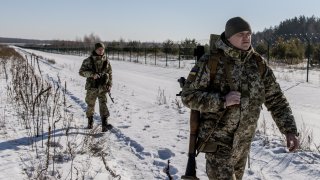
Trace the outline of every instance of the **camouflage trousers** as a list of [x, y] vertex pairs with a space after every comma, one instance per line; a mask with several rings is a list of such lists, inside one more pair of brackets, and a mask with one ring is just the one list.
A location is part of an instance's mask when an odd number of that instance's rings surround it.
[[89, 89], [91, 90], [87, 90], [86, 96], [85, 100], [87, 104], [87, 108], [86, 115], [88, 117], [95, 115], [94, 114], [95, 105], [97, 98], [99, 102], [99, 108], [100, 116], [108, 118], [110, 115], [109, 111], [107, 107], [107, 102], [106, 91], [99, 91], [99, 89]]
[[249, 149], [247, 152], [243, 153], [241, 157], [237, 162], [236, 164], [231, 163], [231, 156], [232, 158], [231, 149], [223, 146], [219, 146], [219, 147], [216, 152], [212, 153], [206, 153], [206, 172], [208, 176], [209, 180], [241, 180], [244, 173], [247, 157]]

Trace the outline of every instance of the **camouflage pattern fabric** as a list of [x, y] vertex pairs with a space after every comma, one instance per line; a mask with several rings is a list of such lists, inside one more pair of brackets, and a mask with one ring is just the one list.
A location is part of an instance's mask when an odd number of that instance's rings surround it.
[[[106, 86], [112, 86], [112, 69], [109, 61], [105, 55], [102, 56], [94, 55], [95, 54], [93, 51], [92, 55], [84, 60], [79, 71], [80, 75], [87, 78], [85, 88], [86, 90], [94, 88], [98, 88], [102, 89], [102, 90], [106, 88]], [[104, 81], [97, 86], [96, 80], [93, 79], [93, 75], [97, 73], [105, 75]], [[103, 64], [105, 63], [107, 64], [104, 68]]]
[[94, 109], [96, 100], [98, 99], [99, 103], [99, 108], [100, 116], [108, 118], [110, 116], [109, 111], [107, 107], [107, 100], [106, 93], [104, 92], [99, 92], [99, 89], [89, 89], [91, 90], [87, 90], [85, 101], [86, 101], [88, 107], [86, 113], [87, 117], [90, 117], [94, 115]]
[[[85, 88], [87, 91], [85, 100], [88, 106], [86, 113], [87, 117], [93, 116], [94, 112], [95, 103], [97, 99], [99, 100], [100, 116], [103, 117], [109, 117], [109, 112], [107, 106], [107, 99], [106, 95], [108, 87], [112, 87], [112, 69], [109, 61], [105, 55], [101, 56], [96, 55], [94, 51], [93, 51], [91, 56], [84, 60], [79, 71], [80, 75], [87, 78]], [[100, 74], [101, 78], [95, 80], [94, 77], [93, 79], [94, 74]]]
[[[263, 102], [271, 113], [273, 118], [280, 130], [282, 134], [290, 133], [297, 134], [296, 124], [287, 100], [281, 90], [271, 69], [267, 66], [265, 61], [263, 61], [264, 68], [264, 72], [261, 76], [255, 56], [261, 56], [251, 48], [246, 52], [234, 49], [226, 44], [223, 35], [221, 38], [215, 43], [221, 56], [217, 65], [215, 80], [210, 80], [210, 67], [208, 67], [209, 55], [204, 55], [196, 64], [192, 69], [182, 90], [181, 98], [183, 103], [191, 109], [196, 110], [201, 112], [200, 116], [201, 121], [199, 125], [198, 139], [205, 139], [212, 127], [216, 127], [216, 129], [210, 138], [208, 143], [217, 143], [231, 150], [227, 153], [230, 158], [220, 157], [220, 153], [207, 153], [207, 168], [208, 176], [221, 173], [217, 166], [232, 168], [226, 172], [233, 171], [238, 179], [242, 178], [246, 158], [250, 149], [251, 142], [254, 135]], [[228, 108], [224, 114], [224, 96], [231, 91], [237, 91], [241, 92], [241, 102], [239, 106]], [[224, 115], [217, 124], [217, 121], [223, 113]], [[230, 78], [226, 78], [229, 72]]]
[[233, 167], [231, 163], [230, 164], [231, 155], [230, 151], [232, 150], [230, 148], [221, 146], [218, 149], [215, 153], [206, 153], [206, 171], [208, 175], [209, 180], [232, 180], [233, 171]]

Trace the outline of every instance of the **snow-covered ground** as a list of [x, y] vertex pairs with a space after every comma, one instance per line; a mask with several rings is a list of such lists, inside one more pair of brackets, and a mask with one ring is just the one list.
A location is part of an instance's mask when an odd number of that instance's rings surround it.
[[[109, 122], [115, 127], [106, 133], [99, 133], [91, 138], [92, 146], [102, 146], [105, 156], [105, 161], [114, 173], [120, 175], [122, 179], [128, 180], [145, 179], [166, 179], [167, 175], [163, 171], [167, 166], [170, 159], [170, 173], [174, 179], [179, 179], [184, 174], [187, 160], [187, 156], [189, 132], [189, 109], [182, 106], [180, 98], [175, 96], [180, 90], [177, 78], [188, 75], [190, 66], [182, 69], [160, 67], [129, 62], [111, 60], [113, 71], [113, 87], [111, 92], [116, 103], [109, 101], [108, 104], [111, 115]], [[275, 126], [269, 113], [264, 108], [259, 121], [259, 131], [253, 141], [250, 156], [250, 167], [247, 168], [243, 179], [266, 179], [270, 180], [279, 179], [320, 179], [320, 154], [313, 152], [303, 152], [289, 153], [284, 146], [283, 140]], [[24, 56], [30, 57], [30, 52], [42, 57], [39, 62], [43, 77], [48, 81], [58, 83], [62, 86], [67, 83], [67, 98], [68, 110], [73, 116], [71, 133], [74, 140], [80, 142], [93, 132], [86, 129], [87, 121], [85, 115], [85, 78], [79, 76], [78, 71], [84, 57], [46, 53], [44, 52], [15, 48]], [[30, 172], [38, 161], [34, 158], [35, 153], [28, 140], [27, 131], [21, 124], [14, 106], [7, 97], [7, 82], [1, 73], [0, 84], [1, 103], [0, 118], [6, 121], [0, 127], [0, 179], [28, 179], [25, 172]], [[316, 145], [320, 145], [320, 71], [311, 71], [309, 84], [305, 82], [306, 76], [305, 70], [290, 70], [283, 68], [274, 68], [276, 76], [290, 103], [299, 128], [304, 124], [313, 131], [313, 140]], [[99, 156], [84, 154], [76, 154], [73, 161], [73, 165], [77, 170], [73, 170], [73, 179], [83, 174], [83, 179], [112, 179]], [[66, 160], [61, 163], [56, 163], [55, 167], [59, 172], [62, 179], [70, 179], [70, 160]], [[205, 172], [205, 156], [201, 154], [197, 159], [197, 175], [202, 180], [208, 179]], [[64, 142], [64, 130], [61, 125], [56, 132], [57, 137], [61, 138], [62, 149], [66, 149]], [[100, 131], [100, 119], [98, 113], [95, 117], [96, 130]], [[45, 148], [40, 148], [41, 140], [38, 139], [38, 151], [45, 151]], [[44, 58], [55, 60], [55, 64], [48, 63]], [[265, 121], [267, 130], [264, 134], [262, 125]], [[95, 110], [98, 112], [98, 103]]]

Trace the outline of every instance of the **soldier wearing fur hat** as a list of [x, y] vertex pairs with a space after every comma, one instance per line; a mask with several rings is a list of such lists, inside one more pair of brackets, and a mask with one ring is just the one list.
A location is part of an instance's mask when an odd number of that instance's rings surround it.
[[99, 104], [99, 108], [102, 125], [102, 132], [108, 131], [106, 130], [112, 127], [108, 123], [109, 111], [107, 107], [107, 100], [106, 93], [111, 91], [112, 83], [112, 69], [109, 61], [105, 53], [105, 45], [102, 43], [96, 43], [95, 48], [90, 56], [84, 60], [79, 71], [80, 75], [87, 78], [85, 88], [87, 91], [85, 100], [87, 104], [87, 108], [86, 115], [88, 119], [88, 129], [91, 129], [93, 126], [93, 119], [95, 103], [98, 98]]
[[[200, 118], [197, 136], [197, 141], [201, 146], [197, 150], [206, 154], [206, 171], [210, 180], [219, 180], [242, 179], [251, 143], [254, 136], [262, 105], [263, 103], [271, 113], [274, 120], [279, 129], [287, 138], [287, 145], [290, 151], [295, 151], [299, 145], [297, 138], [298, 133], [293, 115], [288, 102], [275, 78], [272, 69], [268, 66], [263, 58], [255, 51], [251, 45], [251, 35], [252, 31], [249, 23], [240, 17], [235, 17], [228, 20], [225, 27], [225, 30], [215, 44], [216, 49], [213, 54], [203, 56], [192, 69], [182, 90], [181, 97], [184, 104], [191, 109], [200, 112]], [[189, 152], [189, 158], [196, 156]], [[192, 177], [196, 178], [195, 173]]]

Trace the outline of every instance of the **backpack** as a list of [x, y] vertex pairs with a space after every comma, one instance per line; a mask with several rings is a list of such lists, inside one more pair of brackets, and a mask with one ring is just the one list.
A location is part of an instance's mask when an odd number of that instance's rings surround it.
[[[211, 34], [210, 37], [210, 56], [208, 62], [208, 66], [210, 70], [210, 81], [213, 81], [215, 77], [217, 70], [217, 65], [219, 61], [222, 56], [218, 49], [216, 48], [215, 43], [220, 37], [220, 36], [215, 34]], [[253, 57], [256, 61], [259, 71], [261, 77], [263, 77], [264, 74], [266, 70], [266, 64], [262, 57], [257, 53], [255, 52], [253, 55]], [[230, 73], [225, 74], [228, 76]], [[226, 77], [229, 78], [231, 77]], [[211, 82], [210, 84], [212, 84]]]

